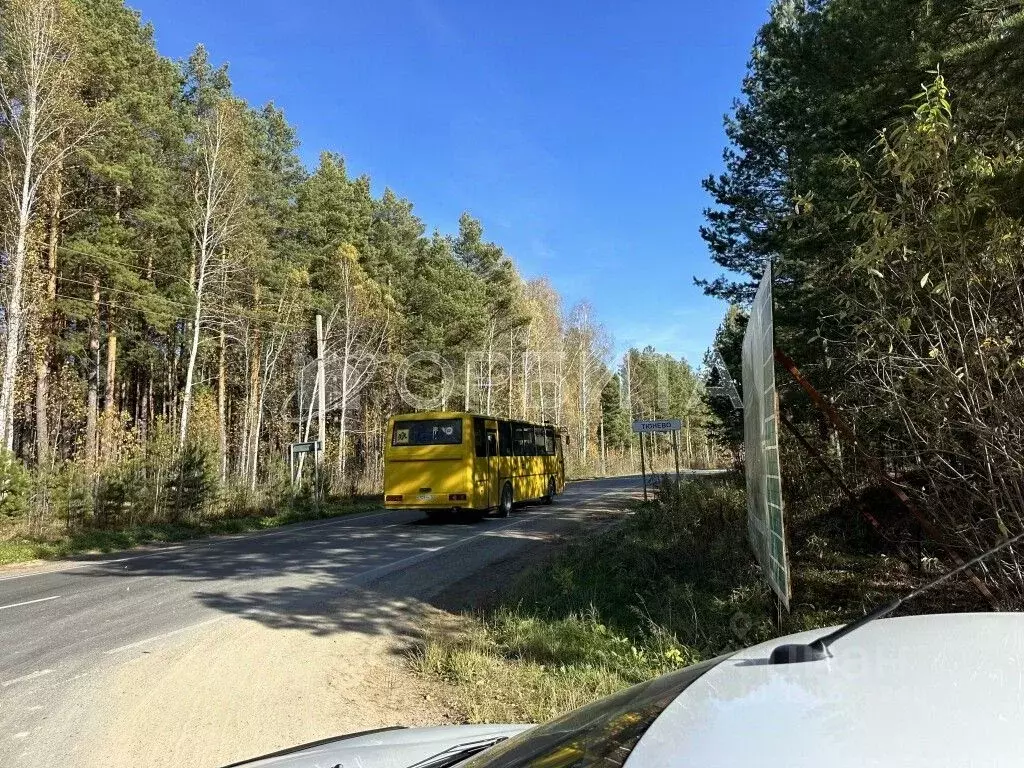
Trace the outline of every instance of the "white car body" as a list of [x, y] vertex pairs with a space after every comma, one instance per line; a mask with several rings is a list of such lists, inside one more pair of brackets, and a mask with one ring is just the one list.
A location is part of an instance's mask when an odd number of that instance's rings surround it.
[[787, 664], [769, 664], [771, 651], [782, 644], [811, 642], [830, 630], [815, 630], [770, 641], [723, 658], [694, 679], [660, 711], [634, 741], [611, 750], [615, 759], [596, 759], [579, 734], [601, 734], [609, 722], [587, 713], [562, 730], [561, 718], [535, 731], [524, 726], [466, 726], [430, 729], [402, 729], [358, 735], [244, 765], [251, 768], [407, 768], [455, 746], [478, 740], [510, 738], [472, 758], [472, 768], [526, 764], [533, 743], [555, 744], [549, 753], [533, 752], [533, 760], [546, 765], [561, 765], [642, 768], [861, 768], [876, 766], [915, 768], [1024, 765], [1024, 614], [955, 614], [876, 620], [833, 643], [830, 658]]
[[627, 768], [697, 767], [702, 768], [824, 768], [891, 766], [910, 768], [1024, 766], [1024, 614], [997, 613], [914, 616], [874, 621], [832, 645], [830, 659], [782, 665], [766, 664], [772, 649], [783, 643], [807, 643], [828, 632], [816, 630], [761, 644], [739, 652], [706, 673], [669, 705], [641, 738], [626, 762]]
[[239, 768], [336, 768], [340, 765], [344, 768], [405, 768], [442, 752], [456, 744], [506, 738], [528, 729], [530, 725], [485, 725], [481, 726], [449, 726], [418, 728], [393, 728], [368, 731], [299, 747], [235, 765]]

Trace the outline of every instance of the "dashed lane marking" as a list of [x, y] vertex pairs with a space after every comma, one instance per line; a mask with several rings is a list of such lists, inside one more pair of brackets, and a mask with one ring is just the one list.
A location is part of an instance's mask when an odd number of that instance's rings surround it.
[[47, 597], [16, 603], [0, 606], [0, 610], [2, 610], [40, 603], [60, 598], [59, 594]]
[[36, 670], [29, 674], [0, 683], [0, 687], [7, 687], [19, 683], [24, 682], [47, 675], [53, 672], [52, 668], [43, 670]]

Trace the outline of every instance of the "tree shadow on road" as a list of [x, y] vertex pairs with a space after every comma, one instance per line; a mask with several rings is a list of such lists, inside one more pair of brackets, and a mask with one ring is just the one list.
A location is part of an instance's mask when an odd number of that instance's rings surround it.
[[[342, 519], [240, 537], [215, 539], [133, 558], [121, 563], [99, 564], [77, 572], [82, 575], [130, 580], [142, 577], [161, 577], [204, 606], [274, 628], [299, 630], [318, 636], [347, 632], [415, 638], [417, 626], [431, 607], [473, 609], [481, 597], [500, 588], [513, 574], [499, 564], [555, 542], [562, 530], [577, 529], [582, 523], [621, 513], [626, 495], [601, 495], [607, 488], [552, 507], [532, 507], [517, 511], [510, 520], [490, 518], [474, 525], [425, 523], [416, 512], [399, 518], [379, 516]], [[465, 590], [465, 600], [459, 600], [459, 590]]]

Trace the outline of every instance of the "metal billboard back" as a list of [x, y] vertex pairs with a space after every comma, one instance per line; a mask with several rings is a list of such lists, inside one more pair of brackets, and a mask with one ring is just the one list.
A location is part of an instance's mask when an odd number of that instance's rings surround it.
[[748, 523], [748, 533], [753, 550], [773, 589], [788, 610], [791, 591], [786, 545], [779, 454], [777, 405], [774, 370], [774, 335], [772, 313], [772, 276], [770, 265], [766, 270], [753, 302], [742, 348], [742, 371], [744, 414], [744, 430]]

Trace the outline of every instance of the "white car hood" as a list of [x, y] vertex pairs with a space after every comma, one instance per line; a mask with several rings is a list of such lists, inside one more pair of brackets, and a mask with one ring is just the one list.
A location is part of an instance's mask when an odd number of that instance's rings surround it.
[[234, 768], [405, 768], [457, 745], [495, 737], [510, 737], [530, 727], [526, 725], [483, 725], [419, 728], [399, 728], [365, 732], [306, 746], [241, 763], [234, 764]]
[[833, 644], [831, 659], [784, 665], [767, 665], [772, 648], [787, 642], [810, 642], [828, 631], [817, 630], [765, 643], [737, 653], [706, 673], [669, 705], [643, 736], [627, 760], [626, 768], [735, 768], [742, 765], [763, 768], [866, 768], [873, 765], [906, 768], [1024, 765], [1024, 614], [997, 613], [906, 617], [875, 621]]

